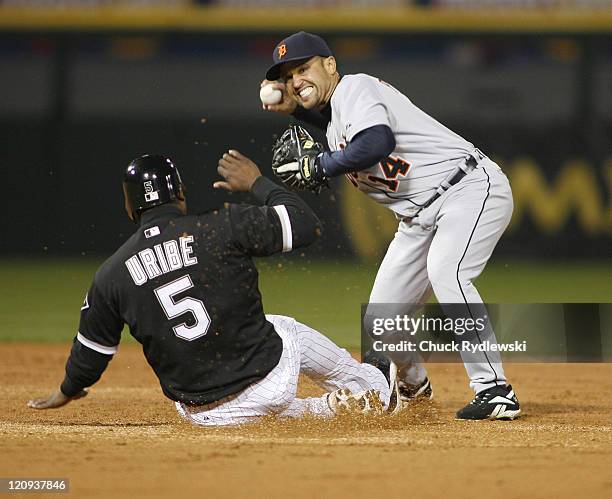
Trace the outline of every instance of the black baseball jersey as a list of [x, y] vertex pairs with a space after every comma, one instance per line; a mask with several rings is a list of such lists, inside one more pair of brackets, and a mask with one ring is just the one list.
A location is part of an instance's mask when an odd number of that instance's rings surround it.
[[127, 324], [133, 337], [142, 344], [144, 355], [158, 377], [164, 394], [171, 399], [189, 404], [207, 404], [236, 393], [266, 376], [279, 362], [283, 342], [265, 317], [258, 285], [258, 273], [251, 256], [269, 255], [311, 243], [319, 231], [319, 221], [307, 205], [296, 195], [260, 176], [251, 192], [266, 206], [232, 205], [197, 216], [184, 216], [175, 205], [167, 204], [143, 212], [138, 230], [98, 270], [81, 309], [80, 325], [66, 369], [66, 377], [61, 389], [69, 397], [97, 381], [118, 347], [123, 326]]

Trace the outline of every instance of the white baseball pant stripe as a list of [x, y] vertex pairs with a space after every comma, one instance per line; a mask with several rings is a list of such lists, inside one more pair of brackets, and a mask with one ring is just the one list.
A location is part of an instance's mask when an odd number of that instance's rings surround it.
[[177, 401], [175, 405], [180, 415], [194, 424], [209, 426], [241, 424], [251, 422], [264, 415], [275, 415], [283, 417], [299, 417], [308, 413], [320, 416], [331, 416], [332, 412], [327, 403], [327, 392], [324, 396], [300, 399], [296, 398], [299, 373], [303, 373], [328, 392], [341, 388], [348, 388], [354, 393], [370, 389], [378, 390], [384, 403], [388, 405], [390, 394], [390, 388], [382, 372], [368, 364], [362, 364], [353, 359], [349, 353], [315, 330], [289, 317], [276, 315], [266, 315], [267, 320], [273, 324], [283, 343], [283, 350], [278, 364], [265, 378], [251, 385], [241, 392], [210, 404], [198, 406], [188, 406]]
[[[473, 311], [471, 305], [483, 306], [483, 302], [473, 282], [480, 275], [511, 218], [513, 204], [511, 191], [507, 178], [495, 163], [485, 157], [474, 170], [415, 218], [400, 222], [397, 232], [380, 266], [370, 297], [370, 304], [399, 304], [390, 313], [410, 313], [403, 304], [423, 304], [433, 289], [438, 303], [466, 304], [466, 317]], [[462, 353], [462, 358], [472, 387], [476, 393], [506, 381], [499, 352], [479, 352], [474, 354]], [[390, 355], [398, 365], [401, 378], [412, 384], [419, 384], [427, 375], [420, 356], [415, 353], [396, 354]], [[478, 336], [481, 341], [497, 342], [490, 323]]]

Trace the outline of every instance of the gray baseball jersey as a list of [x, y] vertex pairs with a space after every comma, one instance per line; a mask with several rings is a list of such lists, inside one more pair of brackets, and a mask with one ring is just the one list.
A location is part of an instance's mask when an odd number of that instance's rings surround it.
[[[345, 75], [337, 85], [331, 100], [331, 120], [326, 128], [329, 147], [335, 151], [344, 148], [359, 132], [377, 125], [386, 125], [392, 130], [397, 145], [390, 156], [366, 169], [347, 175], [356, 187], [379, 203], [386, 206], [402, 217], [396, 234], [380, 266], [369, 300], [371, 304], [398, 304], [398, 313], [410, 313], [410, 304], [424, 303], [432, 289], [439, 303], [464, 304], [468, 315], [472, 304], [483, 304], [473, 282], [484, 268], [509, 221], [512, 211], [512, 195], [508, 181], [498, 165], [477, 152], [473, 145], [418, 108], [403, 94], [385, 82], [365, 74]], [[478, 393], [493, 386], [507, 384], [499, 353], [484, 352], [472, 356], [462, 355], [472, 388]], [[427, 376], [418, 354], [409, 353], [391, 356], [400, 369], [400, 377], [409, 384], [420, 384]], [[438, 201], [421, 210], [422, 206], [456, 167], [464, 165], [470, 156], [478, 157], [477, 168], [441, 196]], [[495, 344], [496, 340], [491, 324], [487, 325], [480, 337]]]
[[331, 100], [332, 115], [327, 128], [327, 139], [331, 151], [341, 150], [360, 132], [375, 125], [387, 125], [393, 130], [397, 146], [389, 158], [369, 168], [349, 175], [349, 179], [363, 192], [400, 215], [412, 216], [457, 165], [458, 161], [464, 161], [475, 150], [475, 146], [447, 128], [413, 104], [406, 96], [384, 81], [366, 74], [344, 75], [335, 90]]

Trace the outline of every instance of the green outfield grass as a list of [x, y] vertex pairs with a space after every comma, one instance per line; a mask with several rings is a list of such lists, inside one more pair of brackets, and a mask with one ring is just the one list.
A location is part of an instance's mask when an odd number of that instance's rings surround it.
[[[356, 348], [359, 344], [360, 328], [360, 305], [367, 300], [377, 267], [349, 262], [308, 263], [297, 260], [259, 260], [261, 286], [266, 312], [292, 316], [322, 331], [343, 346]], [[0, 260], [0, 296], [1, 310], [0, 341], [23, 341], [68, 342], [74, 337], [78, 324], [80, 306], [100, 260], [80, 259], [50, 259], [33, 261]], [[612, 262], [585, 262], [561, 263], [492, 261], [476, 283], [481, 294], [487, 302], [527, 303], [548, 302], [612, 302]], [[124, 340], [130, 337], [124, 333]]]

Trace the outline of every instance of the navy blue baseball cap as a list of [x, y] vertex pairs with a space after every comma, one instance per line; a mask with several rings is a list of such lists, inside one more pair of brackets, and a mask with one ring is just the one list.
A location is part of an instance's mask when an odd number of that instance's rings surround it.
[[319, 56], [328, 57], [333, 55], [327, 44], [322, 38], [317, 35], [301, 31], [287, 37], [277, 44], [274, 50], [273, 55], [274, 65], [269, 68], [266, 74], [266, 80], [277, 80], [280, 76], [280, 67], [285, 63], [294, 61], [310, 59], [315, 56]]

